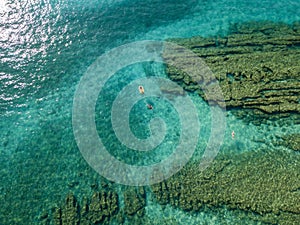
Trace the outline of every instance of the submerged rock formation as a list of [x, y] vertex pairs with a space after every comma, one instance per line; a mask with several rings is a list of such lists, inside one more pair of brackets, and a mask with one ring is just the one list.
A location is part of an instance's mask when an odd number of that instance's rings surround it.
[[137, 190], [139, 191], [133, 189], [133, 188], [130, 189], [125, 191], [124, 193], [125, 213], [130, 217], [136, 215], [137, 215], [140, 217], [142, 217], [145, 213], [146, 199], [145, 201], [146, 195], [146, 194], [143, 187], [141, 187]]
[[248, 213], [249, 218], [273, 224], [296, 224], [300, 219], [300, 166], [298, 162], [300, 161], [300, 155], [289, 155], [284, 152], [251, 152], [236, 156], [228, 155], [219, 156], [207, 170], [200, 172], [198, 164], [190, 165], [168, 180], [156, 185], [152, 185], [152, 189], [155, 194], [158, 201], [162, 204], [169, 204], [187, 211], [192, 211], [196, 212], [201, 210], [205, 207], [226, 207], [233, 210], [240, 210]]
[[52, 223], [57, 225], [80, 224], [93, 224], [106, 223], [117, 213], [119, 208], [118, 203], [118, 194], [111, 192], [95, 192], [91, 198], [92, 199], [84, 199], [81, 207], [73, 194], [69, 194], [66, 198], [65, 204], [63, 206], [56, 208], [53, 214], [52, 219]]
[[108, 190], [96, 191], [94, 193], [90, 198], [85, 197], [80, 203], [72, 193], [68, 194], [64, 204], [54, 209], [52, 215], [44, 214], [41, 217], [41, 224], [67, 225], [86, 224], [109, 224], [113, 221], [122, 224], [126, 220], [133, 222], [140, 221], [144, 221], [145, 208], [146, 204], [146, 194], [143, 187], [136, 188], [134, 187], [127, 187], [123, 194], [123, 206], [121, 207], [120, 201], [117, 192]]
[[281, 145], [286, 147], [295, 151], [300, 151], [300, 134], [289, 134], [291, 135], [286, 135], [282, 137], [281, 136], [281, 141], [276, 141], [275, 145], [276, 144]]
[[[251, 22], [232, 26], [230, 34], [226, 37], [207, 38], [197, 37], [168, 40], [192, 50], [196, 55], [203, 59], [213, 73], [221, 88], [227, 109], [232, 109], [237, 116], [244, 119], [246, 115], [254, 113], [259, 114], [261, 118], [267, 118], [271, 116], [290, 116], [294, 122], [299, 121], [300, 101], [300, 23], [295, 23], [291, 25], [266, 22]], [[248, 212], [247, 216], [252, 219], [272, 224], [297, 224], [300, 220], [300, 155], [296, 152], [265, 152], [260, 150], [259, 152], [243, 153], [235, 156], [231, 155], [220, 155], [206, 171], [200, 172], [197, 164], [190, 165], [168, 180], [151, 187], [158, 201], [162, 204], [169, 204], [184, 210], [197, 212], [207, 207], [223, 207], [244, 212]], [[207, 76], [207, 71], [199, 73], [199, 77], [186, 73], [172, 65], [166, 65], [167, 75], [188, 91], [196, 91], [203, 99], [221, 104], [217, 99], [210, 99], [210, 95], [205, 95], [203, 88], [214, 81]], [[295, 151], [299, 151], [299, 134], [281, 137], [279, 145], [283, 145]], [[166, 52], [163, 57], [167, 63], [175, 58]], [[193, 62], [186, 67], [191, 67], [188, 71], [193, 71]], [[259, 124], [263, 120], [258, 119], [254, 124]], [[252, 120], [251, 116], [247, 116], [247, 120]]]
[[[274, 113], [283, 115], [287, 113], [300, 113], [300, 35], [299, 22], [292, 25], [282, 24], [277, 24], [269, 22], [251, 22], [253, 23], [237, 24], [232, 27], [231, 32], [227, 37], [207, 38], [197, 37], [181, 39], [170, 39], [169, 41], [174, 42], [191, 50], [204, 60], [214, 74], [219, 83], [223, 93], [227, 108], [247, 109], [251, 109], [260, 114], [265, 113], [269, 114]], [[167, 72], [170, 78], [183, 86], [186, 90], [193, 91], [198, 91], [201, 96], [206, 100], [208, 100], [201, 89], [201, 84], [187, 74], [171, 66], [167, 66]], [[165, 54], [165, 59], [167, 62], [169, 56]]]
[[[237, 155], [219, 155], [208, 169], [201, 172], [196, 163], [191, 163], [172, 177], [165, 181], [150, 187], [154, 196], [161, 205], [169, 204], [184, 211], [199, 212], [207, 207], [212, 208], [225, 207], [234, 211], [238, 211], [246, 218], [272, 224], [297, 224], [300, 220], [300, 169], [299, 140], [299, 133], [282, 137], [277, 145], [283, 145], [295, 151], [276, 152], [268, 151], [248, 152]], [[208, 38], [197, 37], [186, 39], [174, 39], [170, 40], [190, 49], [203, 59], [213, 72], [219, 83], [222, 90], [227, 108], [234, 109], [239, 117], [244, 118], [245, 111], [252, 111], [268, 118], [272, 114], [281, 116], [294, 114], [298, 119], [299, 125], [300, 98], [300, 23], [295, 23], [291, 25], [267, 23], [249, 23], [234, 26], [231, 33], [228, 37]], [[121, 196], [103, 184], [101, 190], [96, 190], [92, 196], [86, 198], [79, 202], [72, 193], [66, 197], [65, 203], [55, 209], [51, 215], [45, 213], [40, 216], [43, 224], [108, 224], [115, 221], [120, 224], [129, 221], [133, 224], [152, 224], [145, 216], [146, 196], [144, 188], [125, 187]], [[209, 80], [192, 77], [174, 67], [168, 66], [167, 71], [171, 79], [177, 82], [188, 91], [197, 91], [204, 99], [208, 101], [201, 88], [200, 80], [207, 84]], [[181, 95], [185, 94], [175, 89], [165, 89], [162, 85], [161, 92], [172, 95]]]

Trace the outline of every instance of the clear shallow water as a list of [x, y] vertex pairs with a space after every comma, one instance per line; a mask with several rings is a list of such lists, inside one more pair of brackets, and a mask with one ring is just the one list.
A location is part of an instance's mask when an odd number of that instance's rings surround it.
[[[195, 35], [209, 36], [218, 34], [225, 35], [231, 23], [239, 21], [260, 20], [282, 21], [289, 23], [300, 19], [298, 10], [300, 6], [299, 1], [225, 1], [187, 1], [183, 3], [174, 0], [168, 1], [91, 1], [87, 2], [77, 0], [61, 1], [4, 1], [0, 3], [0, 129], [0, 174], [2, 178], [0, 200], [7, 203], [0, 210], [0, 224], [24, 223], [24, 221], [35, 221], [41, 211], [47, 210], [63, 199], [70, 190], [80, 197], [91, 192], [90, 185], [100, 179], [96, 172], [89, 168], [77, 149], [72, 130], [71, 116], [73, 96], [78, 82], [90, 64], [99, 56], [111, 48], [137, 40], [154, 39], [163, 40], [170, 37], [187, 37]], [[238, 151], [255, 150], [259, 147], [268, 147], [275, 134], [299, 132], [299, 126], [288, 126], [284, 132], [278, 121], [262, 126], [246, 125], [229, 113], [223, 148], [234, 148]], [[202, 128], [199, 138], [199, 144], [207, 142], [209, 121], [204, 119], [201, 123]], [[205, 115], [209, 110], [201, 99], [191, 95], [200, 115]], [[134, 70], [139, 74], [147, 69], [139, 67]], [[235, 130], [236, 136], [235, 140], [231, 139], [231, 130]], [[212, 213], [206, 220], [219, 216]], [[262, 137], [266, 139], [265, 143], [258, 142]], [[153, 215], [161, 216], [160, 210]], [[194, 221], [194, 217], [189, 217], [190, 221]]]

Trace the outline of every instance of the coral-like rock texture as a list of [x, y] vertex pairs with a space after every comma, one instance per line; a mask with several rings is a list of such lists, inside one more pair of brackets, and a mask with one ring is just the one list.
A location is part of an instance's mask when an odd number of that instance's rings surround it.
[[80, 206], [74, 195], [70, 193], [66, 198], [65, 204], [61, 208], [56, 208], [53, 214], [52, 218], [53, 224], [65, 225], [88, 224], [100, 224], [98, 223], [104, 224], [109, 222], [111, 218], [117, 213], [119, 208], [118, 203], [118, 197], [116, 193], [108, 191], [108, 192], [102, 191], [104, 192], [95, 192], [92, 197], [88, 200], [84, 198], [82, 205]]
[[262, 152], [252, 152], [235, 155], [222, 155], [217, 158], [209, 168], [202, 172], [199, 169], [199, 164], [194, 164], [190, 165], [166, 181], [152, 186], [152, 189], [158, 201], [162, 204], [169, 204], [187, 211], [192, 211], [196, 212], [201, 210], [205, 207], [226, 207], [233, 210], [238, 210], [248, 212], [249, 218], [272, 224], [297, 224], [300, 220], [300, 166], [299, 164], [300, 156], [295, 153], [290, 155], [285, 152]]
[[80, 202], [76, 199], [74, 194], [71, 193], [67, 195], [65, 202], [61, 207], [56, 207], [53, 211], [51, 217], [47, 214], [41, 216], [41, 224], [70, 225], [75, 225], [80, 224], [84, 225], [99, 224], [111, 224], [113, 221], [119, 224], [123, 224], [125, 220], [129, 221], [133, 224], [139, 224], [138, 222], [142, 221], [146, 222], [144, 217], [145, 213], [146, 199], [146, 193], [143, 187], [126, 187], [123, 193], [122, 204], [120, 202], [118, 194], [107, 187], [100, 191], [95, 191], [91, 197], [84, 197]]
[[280, 138], [283, 139], [280, 141], [278, 141], [274, 144], [278, 144], [286, 147], [295, 151], [300, 151], [300, 134], [289, 134], [291, 135], [286, 135]]
[[[257, 114], [276, 114], [287, 115], [291, 113], [300, 113], [300, 34], [299, 23], [295, 23], [291, 25], [268, 22], [250, 22], [252, 23], [236, 24], [232, 26], [230, 34], [226, 37], [205, 38], [201, 37], [196, 37], [181, 39], [172, 39], [168, 40], [192, 50], [196, 54], [203, 59], [218, 81], [223, 93], [224, 98], [227, 108], [248, 109], [254, 110]], [[167, 66], [167, 74], [172, 80], [176, 81], [189, 91], [197, 91], [206, 101], [208, 96], [204, 95], [203, 90], [208, 83], [207, 78], [203, 81], [202, 77], [195, 78], [173, 66]], [[164, 54], [165, 60], [167, 63], [171, 56]], [[194, 65], [186, 65], [191, 67]]]
[[126, 190], [124, 193], [125, 212], [128, 216], [131, 216], [136, 214], [141, 217], [142, 216], [144, 215], [145, 211], [146, 201], [145, 199], [146, 195], [143, 187], [141, 187], [137, 190], [133, 190], [132, 187], [130, 190]]

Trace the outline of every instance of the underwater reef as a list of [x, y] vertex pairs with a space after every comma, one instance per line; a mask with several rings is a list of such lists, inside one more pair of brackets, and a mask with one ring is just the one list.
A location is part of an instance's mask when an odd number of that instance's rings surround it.
[[300, 134], [289, 134], [291, 135], [286, 135], [282, 137], [281, 138], [280, 136], [281, 140], [276, 142], [276, 144], [285, 146], [290, 149], [296, 151], [300, 151]]
[[[236, 212], [241, 221], [244, 219], [250, 223], [291, 225], [298, 224], [300, 220], [300, 133], [283, 136], [278, 136], [273, 145], [282, 146], [283, 150], [261, 149], [252, 152], [226, 153], [226, 149], [221, 151], [210, 167], [204, 171], [200, 171], [198, 162], [190, 162], [179, 172], [167, 180], [149, 187], [120, 187], [125, 190], [120, 193], [120, 189], [108, 187], [94, 191], [92, 195], [78, 201], [73, 194], [66, 195], [65, 202], [60, 203], [48, 214], [42, 215], [40, 219], [41, 224], [108, 224], [113, 221], [121, 224], [128, 220], [132, 224], [153, 224], [153, 221], [149, 221], [145, 213], [148, 191], [154, 196], [154, 200], [163, 206], [169, 205], [190, 213], [195, 213], [207, 210], [220, 210], [224, 209]], [[208, 38], [198, 37], [168, 40], [190, 49], [205, 61], [217, 79], [222, 90], [227, 109], [235, 112], [238, 117], [244, 119], [246, 114], [253, 113], [254, 117], [246, 117], [252, 121], [256, 120], [257, 126], [262, 122], [261, 118], [282, 117], [291, 117], [296, 124], [300, 124], [300, 22], [289, 24], [266, 22], [252, 22], [232, 25], [229, 36]], [[202, 90], [199, 81], [210, 83], [206, 79], [192, 77], [172, 66], [166, 66], [169, 78], [175, 81], [188, 91], [197, 91], [203, 99], [208, 100]]]
[[[256, 221], [265, 224], [274, 224], [293, 225], [300, 221], [300, 155], [294, 152], [288, 154], [284, 151], [261, 151], [249, 152], [235, 155], [222, 153], [217, 157], [210, 167], [204, 171], [200, 171], [198, 162], [190, 162], [179, 172], [167, 180], [151, 186], [150, 189], [156, 201], [163, 206], [167, 204], [190, 213], [195, 213], [209, 209], [213, 210], [224, 209], [235, 211], [240, 220], [244, 220], [251, 224]], [[148, 196], [144, 187], [127, 187], [122, 192], [122, 196], [118, 195], [114, 187], [110, 186], [109, 188], [100, 188], [90, 196], [78, 201], [72, 193], [68, 194], [64, 203], [53, 209], [52, 215], [41, 215], [41, 224], [109, 224], [113, 221], [122, 224], [126, 221], [132, 224], [153, 224], [145, 214], [146, 200]]]
[[[279, 114], [287, 116], [291, 113], [300, 113], [300, 23], [296, 22], [291, 25], [281, 23], [267, 22], [250, 22], [248, 23], [236, 24], [231, 27], [229, 36], [223, 37], [214, 37], [210, 38], [196, 37], [180, 39], [173, 39], [167, 40], [192, 50], [196, 55], [202, 58], [211, 70], [218, 81], [222, 90], [227, 109], [250, 109], [259, 114]], [[200, 77], [196, 78], [177, 69], [176, 67], [167, 65], [167, 73], [170, 78], [178, 83], [188, 91], [197, 91], [206, 100], [211, 100], [206, 98], [202, 90], [205, 85], [201, 86], [201, 82], [210, 82]], [[165, 60], [168, 60], [169, 55], [165, 55]]]
[[297, 224], [300, 220], [300, 158], [300, 154], [286, 154], [286, 152], [277, 152], [262, 151], [258, 152], [252, 152], [234, 155], [222, 155], [218, 156], [210, 167], [202, 172], [199, 169], [199, 164], [196, 163], [189, 165], [171, 178], [161, 183], [152, 186], [152, 190], [155, 194], [158, 201], [162, 204], [170, 204], [186, 211], [196, 212], [202, 210], [206, 207], [216, 208], [225, 206], [231, 210], [241, 210], [249, 213], [246, 216], [252, 219], [270, 224]]
[[[132, 187], [127, 187], [122, 193], [122, 197], [118, 195], [117, 191], [110, 184], [110, 187], [98, 188], [92, 195], [78, 201], [73, 193], [69, 193], [66, 197], [65, 202], [58, 206], [52, 209], [51, 217], [48, 213], [40, 216], [41, 224], [48, 224], [50, 223], [55, 225], [82, 224], [90, 225], [91, 224], [109, 224], [113, 221], [122, 224], [126, 218], [132, 222], [137, 221], [143, 221], [143, 217], [145, 213], [146, 199], [146, 194], [143, 187], [136, 188]], [[123, 207], [120, 207], [119, 198], [123, 198]]]

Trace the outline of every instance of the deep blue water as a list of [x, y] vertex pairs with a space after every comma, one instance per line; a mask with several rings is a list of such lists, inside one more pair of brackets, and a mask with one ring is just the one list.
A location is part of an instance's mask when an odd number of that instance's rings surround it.
[[[74, 93], [81, 78], [88, 68], [99, 56], [120, 45], [140, 40], [164, 40], [171, 37], [226, 35], [231, 24], [237, 22], [257, 20], [267, 20], [291, 23], [300, 19], [300, 4], [299, 0], [281, 1], [265, 0], [261, 1], [223, 0], [214, 1], [196, 0], [179, 1], [173, 0], [164, 1], [154, 0], [149, 1], [77, 0], [37, 0], [31, 1], [1, 0], [0, 7], [0, 175], [1, 179], [0, 190], [0, 224], [32, 224], [41, 212], [49, 209], [62, 200], [69, 191], [73, 191], [79, 198], [90, 193], [90, 184], [100, 179], [99, 175], [84, 161], [77, 147], [72, 130], [72, 106]], [[246, 127], [240, 122], [229, 116], [226, 133], [228, 137], [233, 128], [238, 132], [247, 129], [248, 133], [255, 135], [266, 130], [270, 131], [271, 136], [279, 130], [262, 127], [258, 132], [255, 127]], [[204, 103], [195, 96], [191, 96], [196, 104], [199, 112], [209, 112]], [[246, 138], [240, 147], [249, 146], [250, 151], [257, 146]], [[142, 77], [142, 69], [147, 70], [142, 65], [133, 70]], [[204, 130], [200, 138], [205, 142], [209, 133]], [[179, 142], [170, 135], [168, 140], [174, 143]], [[138, 113], [141, 105], [137, 105], [132, 111]], [[136, 130], [136, 136], [148, 134], [139, 133], [140, 126]], [[107, 88], [116, 92], [118, 88], [108, 86]], [[158, 104], [155, 98], [150, 100], [152, 104]], [[146, 122], [150, 119], [147, 110], [148, 115], [144, 114]], [[214, 215], [206, 217], [208, 223]], [[168, 103], [162, 106], [168, 111]], [[176, 113], [171, 111], [170, 115], [176, 117]], [[204, 129], [207, 125], [203, 120], [202, 125]], [[132, 121], [136, 121], [138, 117], [131, 117]], [[169, 149], [163, 154], [170, 155]], [[300, 127], [292, 127], [295, 131]], [[121, 157], [120, 153], [112, 153]], [[98, 129], [101, 133], [101, 124]], [[229, 142], [230, 138], [224, 139]]]

